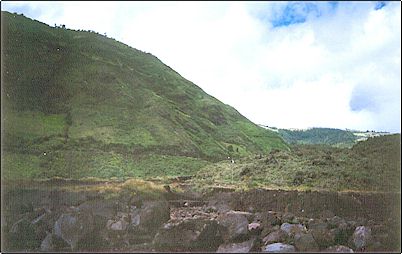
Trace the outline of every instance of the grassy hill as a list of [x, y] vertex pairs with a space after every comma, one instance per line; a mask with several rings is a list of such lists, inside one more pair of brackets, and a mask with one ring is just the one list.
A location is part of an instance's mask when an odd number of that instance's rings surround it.
[[254, 156], [241, 159], [234, 164], [223, 162], [207, 166], [198, 172], [193, 182], [201, 188], [213, 185], [231, 186], [237, 188], [245, 188], [262, 187], [286, 189], [327, 190], [346, 191], [350, 190], [363, 191], [382, 191], [401, 192], [401, 158], [400, 150], [401, 138], [400, 134], [374, 137], [356, 144], [351, 148], [338, 148], [327, 145], [293, 145], [291, 151], [284, 151], [274, 150], [263, 156]]
[[259, 152], [267, 153], [273, 149], [288, 150], [288, 146], [276, 133], [259, 127], [241, 115], [233, 108], [220, 102], [164, 64], [153, 55], [139, 51], [115, 40], [94, 32], [78, 31], [50, 26], [23, 16], [2, 11], [2, 119], [3, 179], [22, 179], [58, 177], [79, 178], [93, 176], [102, 178], [135, 176], [139, 177], [192, 174], [205, 165], [222, 160], [229, 156], [242, 157]]
[[345, 146], [343, 147], [352, 146], [356, 142], [357, 138], [352, 132], [347, 131], [338, 129], [330, 128], [312, 128], [305, 130], [295, 130], [279, 129], [278, 133], [287, 143], [292, 144], [323, 144], [339, 146]]
[[366, 131], [348, 130], [344, 130], [333, 128], [320, 128], [298, 129], [283, 129], [261, 125], [263, 128], [277, 132], [288, 144], [295, 145], [311, 144], [312, 145], [317, 144], [329, 145], [335, 147], [351, 148], [355, 144], [361, 141], [367, 140], [368, 138], [392, 134], [387, 132]]

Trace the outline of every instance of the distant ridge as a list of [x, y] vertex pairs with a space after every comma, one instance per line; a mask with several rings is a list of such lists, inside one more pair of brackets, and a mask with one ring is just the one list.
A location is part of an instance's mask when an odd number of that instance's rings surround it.
[[260, 124], [260, 126], [269, 130], [277, 132], [287, 143], [292, 144], [325, 144], [333, 146], [342, 147], [349, 147], [353, 146], [357, 142], [366, 140], [370, 137], [374, 137], [386, 135], [391, 135], [392, 133], [387, 132], [365, 131], [351, 130], [347, 129], [343, 130], [334, 128], [319, 128], [315, 127], [303, 128], [295, 128], [283, 129], [274, 127], [270, 127], [266, 126]]

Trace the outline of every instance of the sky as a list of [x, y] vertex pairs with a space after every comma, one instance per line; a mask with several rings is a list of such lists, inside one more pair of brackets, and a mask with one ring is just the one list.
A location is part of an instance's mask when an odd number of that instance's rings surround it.
[[219, 100], [234, 107], [243, 115], [255, 123], [277, 128], [296, 128], [325, 127], [346, 129], [401, 132], [401, 2], [189, 2], [20, 2], [2, 1], [1, 9], [22, 14], [50, 25], [65, 24], [68, 29], [92, 30], [116, 39], [135, 48], [155, 55], [163, 62]]

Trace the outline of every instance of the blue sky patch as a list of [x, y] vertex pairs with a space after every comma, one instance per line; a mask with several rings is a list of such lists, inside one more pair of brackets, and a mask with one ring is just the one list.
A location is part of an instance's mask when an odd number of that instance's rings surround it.
[[12, 13], [23, 14], [28, 17], [37, 17], [41, 15], [42, 13], [42, 12], [40, 8], [35, 8], [35, 9], [26, 4], [20, 5], [18, 5], [8, 4], [7, 3], [3, 5], [5, 11], [6, 10]]
[[374, 9], [377, 10], [382, 9], [385, 5], [386, 7], [386, 3], [383, 1], [378, 1], [380, 2], [376, 2]]
[[322, 11], [320, 7], [323, 5], [329, 6], [330, 12], [337, 8], [339, 2], [333, 1], [322, 3], [302, 2], [289, 2], [281, 12], [274, 16], [271, 20], [273, 27], [289, 26], [293, 24], [302, 23], [306, 21], [308, 17], [318, 17], [322, 15]]

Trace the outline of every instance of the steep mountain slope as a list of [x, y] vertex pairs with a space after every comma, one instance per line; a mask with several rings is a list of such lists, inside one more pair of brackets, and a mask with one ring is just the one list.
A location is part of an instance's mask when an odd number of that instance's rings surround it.
[[139, 51], [95, 32], [77, 31], [47, 25], [20, 15], [2, 12], [2, 110], [4, 166], [6, 178], [39, 178], [57, 176], [77, 178], [87, 176], [110, 177], [190, 174], [212, 161], [218, 161], [230, 156], [240, 157], [257, 152], [268, 152], [273, 149], [288, 149], [287, 145], [276, 133], [259, 127], [248, 120], [231, 107], [220, 102], [164, 64], [153, 55]]

